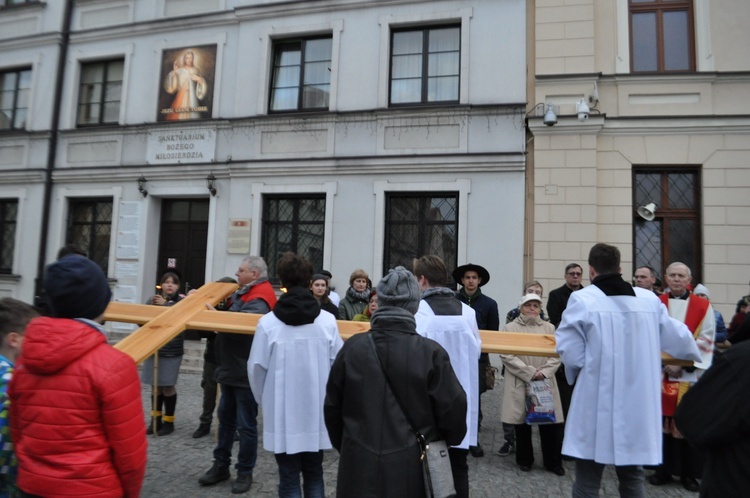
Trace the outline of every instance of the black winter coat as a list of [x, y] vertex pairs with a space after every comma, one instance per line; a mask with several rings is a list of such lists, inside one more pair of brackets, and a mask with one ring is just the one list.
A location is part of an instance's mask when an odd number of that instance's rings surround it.
[[[416, 333], [413, 315], [396, 308], [381, 308], [373, 314], [371, 332], [356, 335], [347, 340], [332, 366], [327, 387], [327, 394], [324, 406], [325, 421], [332, 444], [340, 452], [337, 488], [337, 497], [369, 497], [408, 498], [425, 496], [420, 454], [415, 435], [387, 383], [367, 337], [372, 335], [378, 352], [400, 398], [421, 432], [428, 441], [446, 439], [449, 444], [460, 444], [466, 432], [466, 396], [451, 366], [447, 352], [437, 343]], [[411, 319], [393, 315], [395, 310], [411, 315]]]
[[747, 399], [747, 394], [750, 389], [750, 340], [734, 345], [725, 353], [715, 360], [713, 364], [687, 392], [679, 403], [675, 415], [676, 426], [690, 443], [706, 455], [701, 484], [700, 497], [750, 497], [750, 424], [750, 403]]

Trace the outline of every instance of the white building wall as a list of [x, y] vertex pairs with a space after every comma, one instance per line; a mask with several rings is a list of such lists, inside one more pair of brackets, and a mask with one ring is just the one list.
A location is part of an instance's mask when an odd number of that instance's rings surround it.
[[[242, 256], [227, 253], [228, 221], [235, 218], [251, 219], [251, 253], [260, 250], [261, 200], [264, 193], [325, 192], [327, 203], [324, 267], [331, 270], [340, 293], [346, 290], [350, 271], [362, 266], [377, 279], [386, 269], [382, 268], [384, 191], [459, 191], [459, 265], [469, 261], [486, 266], [494, 278], [485, 289], [506, 310], [515, 305], [522, 282], [525, 157], [525, 4], [522, 0], [341, 2], [329, 1], [302, 3], [218, 0], [208, 2], [161, 0], [154, 2], [122, 1], [76, 3], [66, 66], [48, 246], [46, 252], [48, 262], [64, 242], [67, 204], [73, 198], [101, 195], [114, 198], [116, 215], [113, 219], [109, 277], [117, 278], [117, 234], [122, 228], [118, 210], [135, 206], [140, 210], [138, 270], [135, 275], [119, 276], [115, 286], [135, 286], [139, 303], [154, 290], [151, 276], [156, 272], [161, 200], [173, 198], [196, 197], [211, 199], [206, 280], [234, 274]], [[390, 27], [448, 22], [461, 22], [462, 30], [460, 105], [390, 109], [387, 104]], [[274, 38], [329, 32], [334, 38], [330, 112], [269, 115], [267, 111], [271, 43]], [[216, 84], [212, 120], [156, 123], [161, 56], [164, 49], [217, 44]], [[0, 165], [27, 184], [17, 245], [20, 249], [13, 279], [0, 279], [0, 291], [31, 301], [39, 240], [33, 229], [41, 218], [43, 170], [46, 166], [46, 136], [15, 132], [13, 138], [0, 134], [0, 148], [21, 146], [24, 152], [14, 162]], [[75, 123], [81, 63], [124, 56], [125, 63], [120, 118], [117, 126], [77, 128]], [[0, 34], [0, 71], [8, 59], [34, 65], [34, 130], [49, 130], [58, 37], [38, 35], [33, 49], [14, 37], [4, 41]], [[150, 151], [149, 137], [165, 132], [209, 132], [217, 138], [208, 162], [195, 164], [156, 164]], [[61, 24], [62, 11], [56, 7], [39, 10], [40, 18]], [[209, 171], [216, 176], [217, 196], [210, 197], [204, 180]], [[137, 191], [137, 177], [147, 178], [147, 198]], [[0, 196], [14, 188], [5, 175], [0, 180]], [[0, 25], [7, 13], [0, 12]]]

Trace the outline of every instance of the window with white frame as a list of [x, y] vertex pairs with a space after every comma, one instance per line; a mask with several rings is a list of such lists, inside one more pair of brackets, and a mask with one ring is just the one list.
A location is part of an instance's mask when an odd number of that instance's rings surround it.
[[17, 225], [18, 201], [14, 199], [0, 199], [0, 274], [9, 274], [12, 272], [15, 243], [15, 237]]
[[459, 192], [386, 192], [385, 207], [385, 223], [383, 265], [384, 273], [398, 265], [411, 269], [413, 259], [432, 254], [441, 257], [445, 263], [450, 276], [457, 263], [458, 243], [458, 216]]
[[391, 105], [398, 105], [444, 103], [459, 102], [460, 78], [460, 57], [461, 27], [457, 25], [447, 25], [393, 30], [391, 34], [391, 52], [389, 101]]
[[98, 264], [106, 274], [108, 270], [108, 266], [112, 229], [113, 202], [111, 198], [103, 198], [99, 199], [70, 199], [66, 243], [74, 245], [86, 252], [89, 258]]
[[273, 283], [278, 283], [276, 272], [276, 264], [283, 254], [289, 250], [309, 259], [315, 269], [323, 268], [323, 262], [325, 231], [326, 199], [325, 194], [301, 194], [297, 195], [283, 194], [264, 194], [262, 213], [261, 255], [265, 260], [268, 266], [269, 277]]
[[22, 69], [8, 70], [0, 72], [0, 130], [20, 130], [26, 128], [31, 84], [31, 68], [24, 68]]
[[332, 36], [309, 38], [276, 41], [273, 45], [273, 62], [271, 82], [269, 110], [275, 112], [313, 110], [325, 110], [329, 108], [331, 76], [332, 46]]
[[78, 102], [77, 126], [109, 124], [116, 124], [119, 119], [123, 76], [124, 59], [116, 59], [108, 61], [90, 62], [82, 64]]

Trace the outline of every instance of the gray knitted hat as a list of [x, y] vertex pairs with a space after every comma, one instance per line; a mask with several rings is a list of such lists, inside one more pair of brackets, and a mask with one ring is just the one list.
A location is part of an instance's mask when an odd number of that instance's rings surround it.
[[388, 274], [382, 278], [377, 285], [378, 307], [400, 307], [414, 314], [417, 312], [419, 306], [420, 292], [419, 285], [413, 274], [402, 266], [399, 266], [394, 269], [389, 270]]

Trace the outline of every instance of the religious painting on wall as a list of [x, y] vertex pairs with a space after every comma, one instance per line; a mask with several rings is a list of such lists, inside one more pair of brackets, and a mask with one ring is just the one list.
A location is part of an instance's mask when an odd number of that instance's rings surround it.
[[157, 116], [157, 121], [174, 121], [210, 118], [212, 114], [217, 49], [217, 45], [204, 45], [164, 50], [162, 55], [161, 70], [161, 83], [159, 91], [159, 106]]

